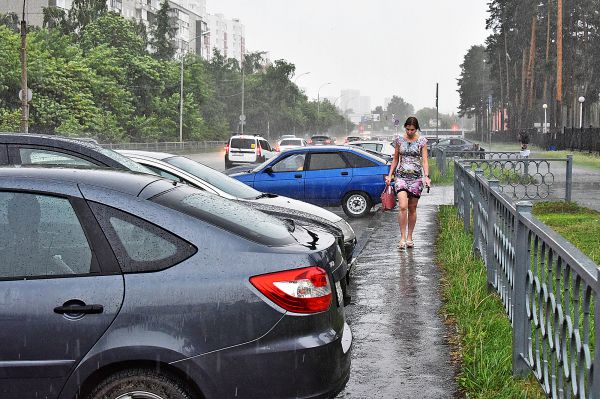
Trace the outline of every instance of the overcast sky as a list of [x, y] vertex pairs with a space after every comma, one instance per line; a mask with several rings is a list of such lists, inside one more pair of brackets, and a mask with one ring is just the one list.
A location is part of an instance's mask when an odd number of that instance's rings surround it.
[[362, 95], [370, 95], [372, 107], [383, 104], [384, 98], [399, 95], [419, 109], [428, 106], [435, 107], [435, 83], [440, 82], [440, 111], [455, 112], [459, 103], [456, 80], [460, 73], [460, 65], [466, 52], [472, 45], [483, 44], [486, 37], [485, 22], [487, 6], [485, 0], [294, 0], [207, 0], [208, 13], [223, 13], [229, 18], [239, 18], [245, 26], [246, 46], [249, 51], [264, 50], [269, 51], [271, 60], [283, 58], [295, 64], [297, 75], [310, 72], [298, 79], [297, 84], [305, 89], [309, 97], [316, 98], [318, 89], [323, 83], [332, 82], [320, 90], [321, 97], [338, 97], [341, 89], [359, 89]]

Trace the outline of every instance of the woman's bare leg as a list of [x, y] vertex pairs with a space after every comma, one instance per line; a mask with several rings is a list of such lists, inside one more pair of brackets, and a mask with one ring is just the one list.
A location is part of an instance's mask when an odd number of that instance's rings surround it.
[[406, 241], [406, 235], [408, 220], [408, 206], [409, 202], [406, 191], [401, 191], [397, 194], [398, 200], [398, 205], [399, 209], [398, 220], [400, 228], [401, 237], [401, 241]]
[[407, 240], [412, 242], [413, 238], [412, 236], [416, 224], [417, 216], [417, 205], [420, 198], [408, 198], [408, 233]]

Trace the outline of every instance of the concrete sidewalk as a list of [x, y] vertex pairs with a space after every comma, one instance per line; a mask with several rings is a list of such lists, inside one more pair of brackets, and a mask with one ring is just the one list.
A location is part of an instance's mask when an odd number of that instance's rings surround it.
[[377, 214], [371, 226], [374, 230], [359, 259], [351, 279], [350, 292], [353, 304], [345, 308], [354, 335], [352, 371], [349, 382], [337, 398], [452, 398], [457, 390], [454, 380], [455, 370], [450, 361], [450, 349], [446, 340], [446, 328], [440, 315], [440, 271], [434, 263], [434, 242], [437, 234], [436, 215], [439, 203], [452, 203], [452, 187], [435, 187], [430, 195], [425, 193], [418, 208], [418, 218], [415, 234], [415, 248], [404, 252], [398, 250], [399, 232], [396, 211]]

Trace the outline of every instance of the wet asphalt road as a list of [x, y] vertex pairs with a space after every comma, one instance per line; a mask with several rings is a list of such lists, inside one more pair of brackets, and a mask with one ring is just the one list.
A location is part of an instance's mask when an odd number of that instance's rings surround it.
[[336, 398], [453, 398], [457, 389], [454, 380], [455, 370], [450, 361], [450, 349], [446, 341], [446, 331], [440, 311], [441, 301], [439, 290], [440, 271], [434, 263], [434, 250], [433, 245], [437, 232], [436, 216], [438, 204], [445, 204], [452, 201], [452, 191], [450, 187], [432, 188], [432, 194], [424, 196], [418, 208], [418, 220], [415, 232], [415, 249], [400, 252], [396, 247], [399, 237], [399, 230], [396, 218], [398, 212], [379, 213], [371, 221], [372, 233], [358, 260], [351, 278], [350, 291], [353, 303], [346, 307], [347, 318], [354, 335], [351, 375], [346, 387]]
[[[441, 300], [439, 293], [440, 271], [434, 263], [434, 250], [433, 245], [437, 233], [436, 216], [438, 205], [452, 203], [453, 191], [451, 187], [433, 187], [430, 195], [425, 193], [418, 207], [418, 221], [414, 236], [416, 247], [405, 252], [399, 251], [396, 247], [399, 237], [396, 211], [383, 213], [374, 210], [368, 218], [347, 219], [340, 207], [326, 208], [348, 220], [357, 234], [358, 241], [357, 245], [358, 259], [352, 272], [350, 286], [351, 304], [345, 308], [348, 322], [353, 332], [352, 365], [350, 378], [347, 385], [337, 398], [452, 398], [457, 390], [454, 382], [455, 370], [450, 361], [450, 349], [446, 341], [446, 332], [440, 312]], [[217, 152], [187, 156], [219, 170], [223, 170], [222, 154]]]

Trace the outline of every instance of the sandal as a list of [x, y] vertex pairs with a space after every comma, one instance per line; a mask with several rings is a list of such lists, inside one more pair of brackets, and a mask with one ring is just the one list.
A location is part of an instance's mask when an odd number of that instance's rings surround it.
[[398, 245], [398, 249], [401, 250], [406, 250], [406, 246], [408, 244], [403, 240], [402, 239]]
[[414, 242], [413, 240], [409, 240], [407, 241], [406, 242], [406, 247], [409, 248], [414, 248]]

